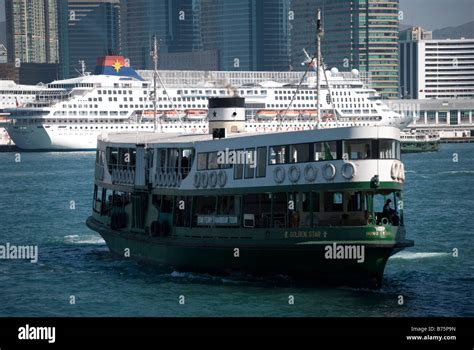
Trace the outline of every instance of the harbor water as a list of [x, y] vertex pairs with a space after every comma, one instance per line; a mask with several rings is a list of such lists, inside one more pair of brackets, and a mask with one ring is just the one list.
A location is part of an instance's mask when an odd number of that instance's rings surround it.
[[39, 253], [37, 264], [24, 260], [0, 260], [0, 316], [225, 316], [304, 316], [321, 317], [358, 316], [383, 317], [474, 316], [474, 226], [472, 222], [474, 213], [474, 144], [447, 144], [437, 153], [403, 155], [407, 172], [404, 207], [408, 238], [415, 240], [415, 247], [406, 250], [391, 258], [387, 265], [382, 289], [376, 291], [367, 289], [303, 285], [284, 276], [256, 277], [239, 274], [227, 276], [214, 276], [202, 274], [180, 273], [156, 266], [150, 266], [112, 256], [100, 236], [85, 226], [85, 220], [91, 212], [95, 153], [0, 153], [0, 245], [38, 245]]

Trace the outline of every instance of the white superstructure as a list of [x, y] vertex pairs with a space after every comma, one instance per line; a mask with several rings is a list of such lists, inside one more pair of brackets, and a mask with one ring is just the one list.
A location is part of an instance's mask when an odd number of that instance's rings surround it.
[[379, 98], [375, 90], [369, 89], [360, 80], [357, 72], [341, 73], [336, 70], [326, 72], [327, 79], [322, 82], [320, 103], [321, 115], [317, 116], [316, 78], [310, 77], [301, 85], [270, 81], [238, 86], [221, 86], [204, 81], [195, 85], [174, 86], [166, 89], [161, 86], [157, 89], [156, 104], [157, 113], [155, 118], [153, 83], [144, 80], [127, 66], [121, 57], [106, 57], [101, 62], [109, 62], [99, 74], [82, 76], [77, 78], [52, 82], [46, 88], [47, 93], [36, 94], [33, 101], [29, 101], [16, 108], [5, 110], [10, 114], [11, 122], [5, 125], [16, 146], [28, 150], [70, 150], [95, 149], [98, 135], [104, 133], [130, 131], [150, 131], [180, 133], [208, 133], [207, 115], [209, 98], [216, 97], [240, 96], [246, 99], [247, 120], [246, 127], [249, 132], [260, 132], [306, 130], [317, 128], [382, 125], [404, 128], [408, 122], [399, 114], [389, 109]]

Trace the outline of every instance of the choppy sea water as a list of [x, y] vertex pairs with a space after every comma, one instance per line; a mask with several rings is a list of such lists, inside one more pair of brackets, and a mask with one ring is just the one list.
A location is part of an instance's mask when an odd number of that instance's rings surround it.
[[[439, 153], [404, 155], [407, 173], [405, 192], [405, 214], [408, 237], [415, 240], [416, 246], [390, 258], [386, 270], [383, 288], [377, 291], [356, 288], [303, 286], [282, 276], [259, 278], [243, 275], [219, 277], [201, 274], [179, 273], [112, 257], [101, 237], [87, 228], [84, 222], [90, 213], [93, 183], [94, 153], [22, 153], [21, 162], [16, 163], [14, 153], [0, 154], [0, 244], [39, 245], [39, 260], [37, 264], [15, 260], [0, 260], [0, 316], [253, 316], [306, 316], [327, 317], [350, 316], [414, 317], [421, 316], [474, 316], [474, 230], [472, 222], [474, 215], [474, 144], [444, 145]], [[287, 303], [291, 294], [295, 299], [294, 306]], [[185, 305], [179, 305], [179, 296], [185, 296]], [[459, 250], [457, 259], [451, 254], [455, 248]], [[399, 296], [403, 296], [404, 305], [399, 305]], [[459, 162], [452, 162], [456, 153]], [[72, 200], [76, 210], [70, 210]]]

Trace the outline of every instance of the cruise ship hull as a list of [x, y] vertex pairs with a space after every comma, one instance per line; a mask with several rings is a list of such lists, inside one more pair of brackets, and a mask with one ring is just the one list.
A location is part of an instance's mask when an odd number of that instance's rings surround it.
[[[301, 241], [269, 240], [209, 239], [193, 237], [185, 238], [168, 237], [170, 238], [145, 236], [112, 230], [90, 217], [87, 222], [89, 228], [99, 233], [104, 239], [110, 251], [118, 256], [160, 265], [182, 272], [214, 273], [219, 275], [240, 272], [255, 275], [280, 275], [315, 283], [347, 285], [380, 288], [385, 267], [390, 256], [403, 248], [413, 246], [413, 242], [408, 240], [394, 241], [357, 241], [357, 245], [363, 245], [365, 249], [363, 262], [345, 259], [337, 260], [327, 259], [326, 249], [332, 242]], [[354, 241], [341, 240], [337, 244], [341, 246], [354, 245]], [[280, 232], [268, 232], [269, 235], [280, 235]]]
[[[11, 139], [20, 150], [31, 151], [72, 151], [95, 150], [97, 146], [97, 140], [98, 136], [104, 133], [113, 133], [128, 132], [136, 130], [142, 132], [152, 132], [154, 127], [152, 124], [144, 126], [140, 124], [129, 124], [125, 126], [112, 125], [108, 126], [107, 130], [98, 128], [97, 125], [84, 125], [82, 129], [63, 127], [56, 125], [47, 126], [43, 125], [29, 125], [21, 126], [13, 125], [6, 125], [6, 129]], [[319, 127], [314, 122], [304, 121], [285, 122], [281, 123], [277, 121], [269, 121], [267, 122], [248, 122], [246, 128], [248, 132], [264, 133], [302, 131], [312, 130]], [[194, 123], [190, 122], [185, 124], [175, 123], [167, 123], [159, 127], [158, 132], [176, 132], [192, 134], [204, 134], [208, 132], [208, 123]], [[344, 122], [336, 123], [320, 125], [319, 128], [351, 127], [358, 125], [352, 122]]]

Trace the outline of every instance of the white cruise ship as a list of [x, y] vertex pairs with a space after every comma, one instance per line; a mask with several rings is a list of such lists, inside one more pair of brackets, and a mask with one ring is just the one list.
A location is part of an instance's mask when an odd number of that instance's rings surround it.
[[[394, 126], [404, 129], [410, 121], [388, 108], [379, 98], [375, 90], [368, 89], [359, 78], [357, 71], [341, 73], [334, 69], [325, 73], [327, 79], [321, 84], [320, 117], [318, 113], [316, 78], [310, 77], [301, 85], [270, 81], [244, 85], [237, 87], [218, 87], [205, 84], [168, 88], [158, 87], [154, 100], [155, 89], [152, 82], [145, 80], [127, 64], [124, 58], [119, 56], [108, 56], [100, 58], [94, 75], [84, 75], [77, 78], [52, 82], [36, 95], [34, 101], [28, 101], [15, 108], [3, 110], [9, 114], [9, 121], [3, 123], [11, 138], [21, 150], [87, 150], [96, 148], [97, 138], [101, 133], [140, 131], [161, 132], [208, 133], [207, 113], [208, 109], [208, 98], [237, 96], [246, 98], [247, 116], [247, 131], [260, 132], [306, 130], [322, 128], [381, 125]], [[156, 102], [156, 119], [154, 102]]]
[[[3, 111], [6, 109], [11, 109], [18, 108], [32, 102], [44, 100], [55, 94], [55, 89], [50, 88], [44, 84], [39, 84], [34, 86], [30, 85], [20, 85], [11, 80], [0, 80], [0, 123], [5, 123], [9, 115]], [[0, 127], [0, 146], [12, 145], [12, 141], [5, 128]]]

